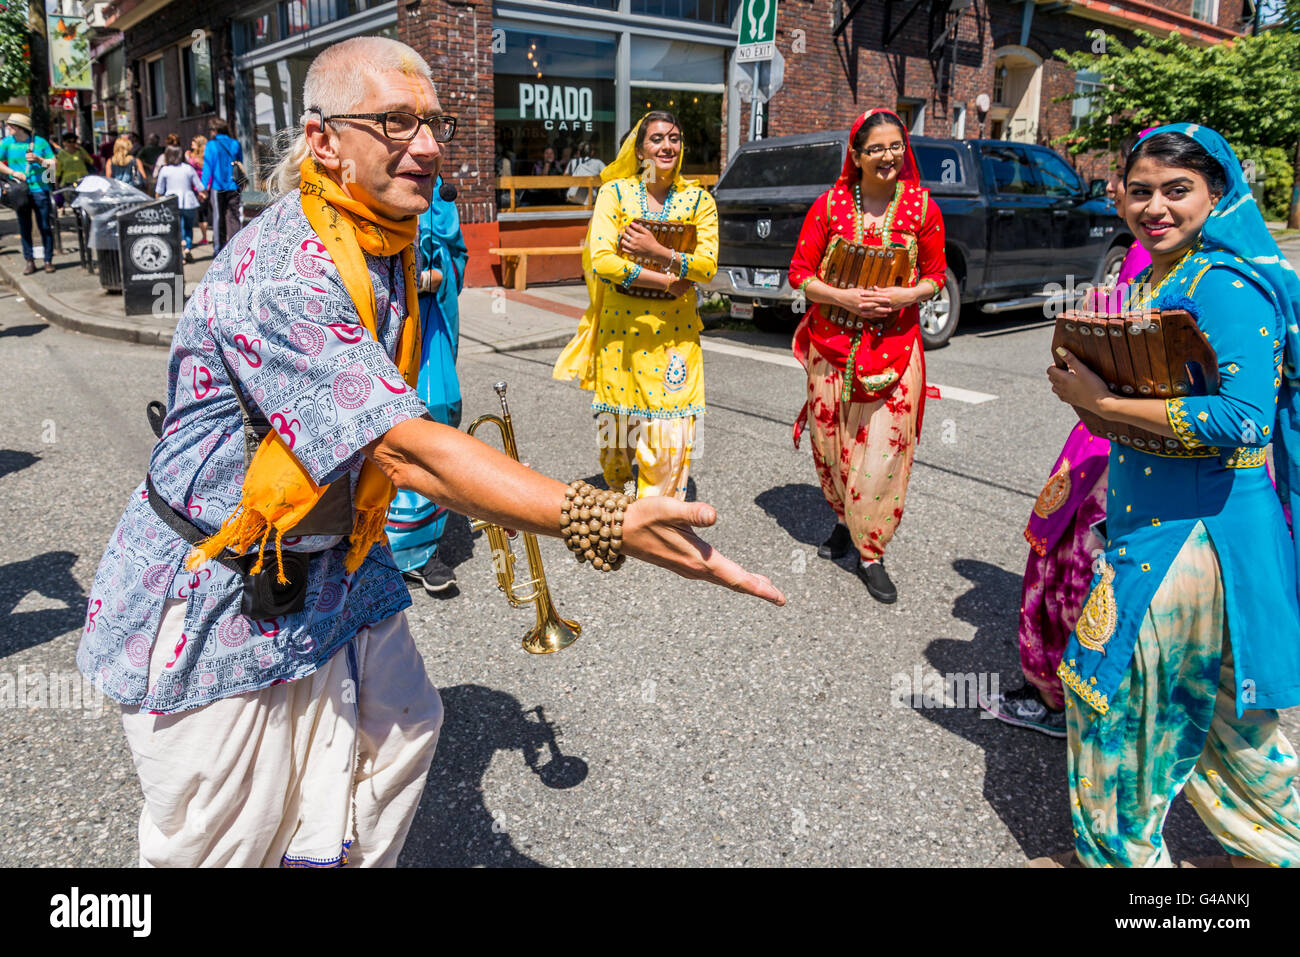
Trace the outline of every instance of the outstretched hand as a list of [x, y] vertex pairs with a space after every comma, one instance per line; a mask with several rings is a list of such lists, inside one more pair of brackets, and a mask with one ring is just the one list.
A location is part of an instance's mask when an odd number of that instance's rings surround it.
[[702, 503], [687, 503], [668, 496], [652, 496], [637, 500], [625, 513], [622, 553], [670, 570], [685, 578], [704, 580], [781, 605], [785, 605], [785, 596], [764, 576], [749, 572], [701, 539], [692, 529], [712, 526], [717, 518], [715, 508]]

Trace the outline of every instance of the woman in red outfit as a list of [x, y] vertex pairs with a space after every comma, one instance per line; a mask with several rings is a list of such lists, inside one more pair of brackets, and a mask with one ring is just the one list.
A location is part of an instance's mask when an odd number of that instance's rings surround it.
[[[815, 202], [806, 217], [789, 272], [789, 280], [813, 305], [795, 332], [794, 353], [808, 372], [808, 399], [793, 429], [796, 447], [806, 423], [810, 429], [815, 463], [824, 493], [839, 521], [818, 552], [823, 558], [838, 559], [855, 546], [860, 556], [859, 573], [874, 598], [892, 604], [898, 593], [883, 565], [883, 552], [901, 520], [916, 441], [919, 437], [926, 391], [918, 304], [937, 294], [945, 278], [944, 226], [940, 211], [921, 183], [905, 127], [894, 113], [881, 109], [866, 113], [854, 123], [842, 173], [832, 188]], [[906, 247], [912, 272], [905, 287], [835, 289], [818, 279], [824, 253], [833, 235], [864, 245]], [[819, 304], [840, 306], [867, 320], [861, 330], [849, 330], [827, 320]]]

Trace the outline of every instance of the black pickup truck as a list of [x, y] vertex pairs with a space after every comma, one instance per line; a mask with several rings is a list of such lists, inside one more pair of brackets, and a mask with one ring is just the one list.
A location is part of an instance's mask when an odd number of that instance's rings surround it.
[[[1052, 295], [1046, 286], [1101, 282], [1114, 277], [1133, 237], [1105, 195], [1103, 180], [1086, 185], [1065, 160], [1047, 147], [1001, 140], [951, 140], [916, 136], [911, 139], [924, 183], [942, 211], [945, 223], [948, 276], [941, 294], [922, 307], [921, 328], [927, 348], [945, 344], [955, 330], [962, 307], [980, 303], [985, 313], [1044, 303]], [[720, 217], [719, 269], [706, 288], [730, 296], [734, 315], [751, 315], [760, 328], [785, 331], [799, 318], [792, 306], [797, 297], [787, 282], [787, 270], [804, 218], [812, 203], [838, 176], [847, 148], [848, 130], [763, 139], [740, 146], [714, 190]]]

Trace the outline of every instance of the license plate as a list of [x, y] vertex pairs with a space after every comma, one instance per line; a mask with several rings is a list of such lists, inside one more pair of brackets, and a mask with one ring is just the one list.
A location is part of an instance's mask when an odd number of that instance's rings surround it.
[[754, 315], [754, 307], [752, 303], [732, 300], [730, 313], [732, 317], [740, 319], [752, 320]]
[[756, 287], [771, 288], [778, 288], [781, 284], [781, 275], [779, 270], [755, 270], [753, 283]]

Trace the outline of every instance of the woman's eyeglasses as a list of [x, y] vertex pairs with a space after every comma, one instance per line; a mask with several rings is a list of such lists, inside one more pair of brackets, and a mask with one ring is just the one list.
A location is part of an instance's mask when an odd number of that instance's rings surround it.
[[887, 146], [878, 144], [859, 150], [858, 152], [871, 158], [879, 158], [887, 151], [894, 155], [903, 154], [906, 149], [905, 145], [901, 142], [896, 142]]
[[451, 141], [454, 136], [457, 124], [456, 117], [445, 114], [437, 114], [424, 117], [405, 111], [390, 111], [381, 113], [343, 114], [321, 117], [322, 122], [337, 120], [365, 120], [380, 123], [384, 136], [395, 141], [411, 141], [416, 138], [421, 125], [427, 124], [436, 142], [443, 143]]

